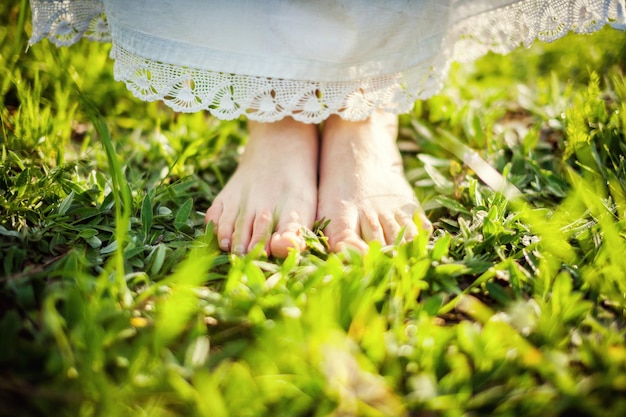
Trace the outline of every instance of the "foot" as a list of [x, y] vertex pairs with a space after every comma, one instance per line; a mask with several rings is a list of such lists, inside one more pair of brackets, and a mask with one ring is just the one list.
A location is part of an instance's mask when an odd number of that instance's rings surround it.
[[317, 218], [330, 220], [324, 231], [328, 239], [331, 251], [338, 252], [349, 246], [363, 252], [368, 248], [367, 242], [375, 240], [387, 245], [395, 243], [398, 239], [403, 242], [413, 239], [419, 231], [413, 219], [418, 218], [424, 228], [430, 228], [430, 224], [423, 214], [413, 191], [404, 175], [401, 157], [396, 144], [398, 129], [398, 117], [389, 113], [377, 112], [364, 122], [349, 122], [332, 115], [325, 123], [321, 144], [320, 165], [320, 176]]
[[302, 236], [302, 228], [311, 229], [315, 220], [317, 191], [318, 134], [316, 126], [297, 122], [289, 117], [278, 122], [268, 123], [249, 122], [249, 139], [244, 153], [237, 169], [224, 188], [217, 196], [206, 214], [206, 223], [213, 222], [220, 248], [236, 254], [246, 253], [262, 241], [269, 256], [286, 257], [290, 249], [303, 250], [306, 244]]

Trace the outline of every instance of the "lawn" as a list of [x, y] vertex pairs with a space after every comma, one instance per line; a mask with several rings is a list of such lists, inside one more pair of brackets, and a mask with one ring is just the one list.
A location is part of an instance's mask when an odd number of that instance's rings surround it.
[[308, 251], [280, 260], [264, 257], [260, 249], [240, 258], [221, 252], [202, 214], [233, 171], [246, 139], [246, 120], [220, 122], [206, 114], [175, 114], [160, 103], [141, 103], [113, 78], [108, 45], [82, 41], [70, 48], [57, 48], [46, 41], [27, 48], [31, 17], [25, 0], [0, 3], [0, 416], [467, 416], [626, 416], [626, 80], [626, 34], [609, 28], [590, 36], [570, 35], [554, 44], [537, 44], [505, 56], [489, 55], [471, 64], [455, 65], [443, 91], [402, 116], [400, 139], [407, 175], [436, 229], [405, 245], [386, 247], [373, 243], [365, 256], [352, 252], [328, 254], [321, 230], [308, 236]]

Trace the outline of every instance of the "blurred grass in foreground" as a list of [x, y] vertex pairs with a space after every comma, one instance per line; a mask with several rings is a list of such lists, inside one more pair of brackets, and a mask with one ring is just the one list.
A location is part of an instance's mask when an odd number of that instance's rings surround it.
[[[396, 248], [373, 246], [365, 258], [352, 253], [328, 255], [319, 236], [309, 236], [310, 252], [278, 261], [253, 253], [241, 258], [221, 254], [201, 214], [232, 172], [245, 137], [244, 121], [220, 123], [204, 114], [176, 115], [157, 103], [140, 103], [112, 78], [107, 46], [82, 42], [71, 48], [57, 49], [45, 42], [24, 53], [28, 20], [25, 9], [0, 4], [1, 131], [0, 138], [0, 415], [158, 416], [531, 415], [621, 416], [626, 412], [625, 257], [626, 176], [624, 158], [626, 36], [610, 29], [589, 37], [571, 36], [551, 45], [539, 44], [504, 57], [489, 56], [465, 67], [456, 67], [445, 90], [400, 119], [407, 174], [436, 226], [435, 234]], [[458, 152], [459, 144], [477, 153], [524, 194], [513, 202], [487, 188]]]

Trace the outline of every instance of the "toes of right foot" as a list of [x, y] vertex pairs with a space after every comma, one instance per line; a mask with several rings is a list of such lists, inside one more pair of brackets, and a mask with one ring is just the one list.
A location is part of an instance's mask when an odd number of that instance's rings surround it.
[[265, 243], [265, 250], [268, 251], [270, 237], [273, 226], [273, 213], [268, 210], [263, 210], [256, 214], [252, 227], [252, 234], [248, 246], [247, 251], [250, 251], [260, 243]]
[[218, 201], [214, 201], [212, 205], [208, 208], [205, 214], [205, 221], [208, 225], [208, 223], [213, 222], [216, 226], [223, 212], [223, 204]]
[[302, 236], [302, 230], [303, 226], [299, 223], [293, 222], [280, 227], [278, 229], [271, 237], [270, 248], [272, 255], [280, 258], [284, 258], [288, 256], [290, 250], [296, 250], [300, 252], [306, 248], [306, 243]]
[[216, 229], [215, 229], [219, 247], [224, 251], [229, 252], [238, 253], [242, 253], [246, 250], [241, 244], [240, 239], [237, 239], [234, 228], [234, 220], [224, 219], [220, 219], [220, 222], [216, 224]]
[[270, 250], [272, 255], [278, 258], [286, 258], [291, 250], [295, 250], [299, 252], [303, 251], [306, 246], [305, 241], [299, 236], [292, 233], [287, 232], [280, 234], [276, 234], [272, 236], [270, 246]]
[[220, 249], [227, 252], [234, 248], [233, 241], [233, 229], [229, 222], [222, 221], [218, 223], [214, 222], [215, 226], [215, 231]]
[[218, 244], [220, 248], [221, 249], [226, 252], [229, 252], [231, 247], [231, 243], [230, 239], [226, 238], [219, 239]]
[[223, 206], [220, 202], [214, 202], [214, 204], [206, 211], [205, 218], [206, 225], [212, 223], [214, 228], [213, 230], [217, 237], [219, 247], [224, 251], [230, 251], [231, 247], [233, 230], [232, 228], [233, 220], [222, 219], [222, 215], [224, 211]]

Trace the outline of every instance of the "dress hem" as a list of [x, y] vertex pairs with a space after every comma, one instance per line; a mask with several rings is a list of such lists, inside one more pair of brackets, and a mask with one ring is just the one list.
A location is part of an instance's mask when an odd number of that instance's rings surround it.
[[[439, 92], [452, 61], [471, 61], [489, 52], [507, 53], [521, 45], [529, 46], [536, 40], [553, 41], [571, 33], [592, 33], [607, 25], [622, 30], [626, 29], [626, 0], [574, 0], [559, 2], [561, 7], [555, 7], [552, 0], [521, 0], [512, 4], [484, 12], [456, 22], [448, 31], [439, 53], [429, 60], [411, 68], [396, 73], [380, 75], [353, 81], [323, 81], [274, 78], [210, 71], [162, 62], [134, 54], [113, 42], [114, 75], [116, 80], [124, 82], [133, 95], [145, 101], [161, 100], [175, 111], [182, 112], [208, 111], [217, 118], [227, 120], [245, 116], [254, 121], [273, 122], [288, 116], [305, 123], [319, 123], [331, 115], [337, 115], [347, 120], [364, 120], [374, 111], [379, 109], [394, 113], [405, 113], [411, 110], [415, 101], [427, 98]], [[33, 31], [31, 44], [48, 37], [55, 45], [69, 45], [84, 37], [92, 40], [111, 41], [103, 6], [100, 0], [70, 1], [30, 0], [33, 11]]]

